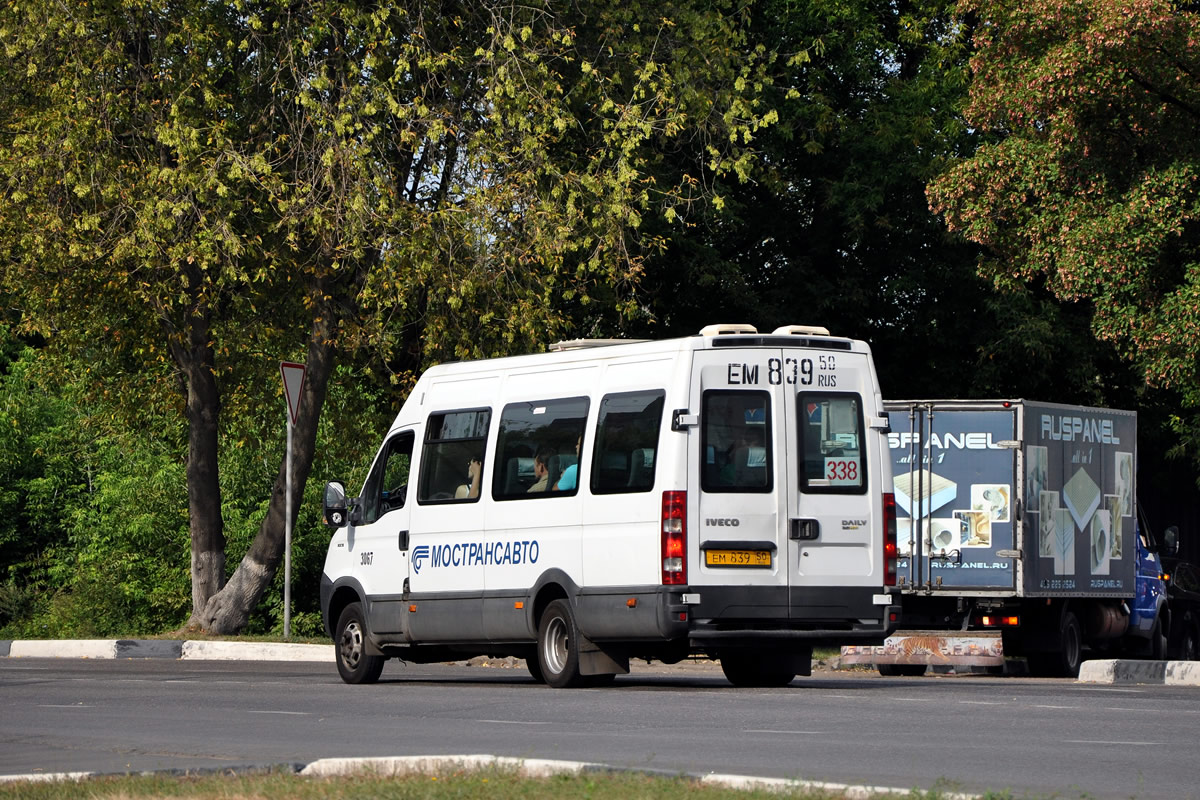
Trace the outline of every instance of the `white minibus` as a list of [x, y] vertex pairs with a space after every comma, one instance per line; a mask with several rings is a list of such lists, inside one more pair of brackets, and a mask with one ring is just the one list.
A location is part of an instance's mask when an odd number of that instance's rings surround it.
[[813, 646], [880, 643], [897, 624], [895, 515], [885, 413], [869, 346], [814, 327], [788, 326], [766, 333], [747, 325], [711, 325], [695, 336], [663, 341], [578, 340], [554, 345], [549, 353], [439, 365], [422, 374], [386, 436], [358, 497], [348, 498], [343, 483], [329, 482], [324, 493], [325, 522], [334, 529], [322, 575], [321, 608], [342, 678], [349, 683], [373, 683], [389, 657], [424, 664], [486, 655], [523, 657], [533, 678], [556, 688], [608, 683], [637, 657], [673, 663], [695, 655], [719, 660], [725, 676], [737, 686], [780, 686], [809, 673]]

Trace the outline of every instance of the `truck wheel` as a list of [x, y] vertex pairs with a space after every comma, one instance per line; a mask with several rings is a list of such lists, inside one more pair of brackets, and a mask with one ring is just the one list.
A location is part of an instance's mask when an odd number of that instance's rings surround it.
[[537, 683], [545, 683], [546, 681], [542, 672], [539, 659], [536, 653], [531, 657], [525, 659], [526, 666], [530, 674]]
[[1156, 617], [1150, 638], [1150, 656], [1152, 660], [1166, 660], [1168, 657], [1168, 637], [1167, 630], [1162, 623], [1162, 615], [1161, 613]]
[[924, 675], [927, 670], [927, 665], [901, 664], [877, 664], [877, 670], [881, 676], [890, 677], [919, 677]]
[[1061, 618], [1058, 637], [1058, 650], [1028, 653], [1027, 658], [1030, 673], [1035, 676], [1044, 677], [1077, 677], [1082, 659], [1082, 629], [1074, 612], [1065, 609]]
[[1194, 661], [1200, 659], [1200, 623], [1190, 610], [1184, 616], [1182, 622], [1182, 629], [1178, 653], [1181, 660]]
[[720, 659], [722, 670], [726, 677], [734, 686], [753, 688], [766, 688], [787, 686], [796, 677], [795, 669], [789, 666], [786, 659], [773, 659], [769, 656], [752, 652], [733, 651], [721, 654]]
[[367, 684], [376, 682], [380, 676], [384, 665], [385, 657], [367, 653], [366, 629], [361, 604], [354, 602], [346, 606], [339, 617], [335, 635], [335, 651], [338, 671], [344, 681], [349, 684]]
[[583, 677], [580, 673], [578, 647], [579, 633], [568, 600], [558, 599], [548, 605], [539, 623], [537, 655], [540, 669], [546, 683], [553, 688], [571, 688], [583, 685]]

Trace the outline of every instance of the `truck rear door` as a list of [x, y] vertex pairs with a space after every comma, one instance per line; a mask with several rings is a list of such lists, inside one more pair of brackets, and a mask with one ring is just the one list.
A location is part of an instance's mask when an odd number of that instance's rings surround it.
[[1016, 587], [1018, 560], [1009, 555], [1014, 549], [1014, 527], [1019, 511], [1016, 457], [1017, 405], [914, 401], [889, 401], [885, 403], [891, 421], [889, 438], [898, 521], [899, 576], [903, 586], [950, 590], [1011, 591]]

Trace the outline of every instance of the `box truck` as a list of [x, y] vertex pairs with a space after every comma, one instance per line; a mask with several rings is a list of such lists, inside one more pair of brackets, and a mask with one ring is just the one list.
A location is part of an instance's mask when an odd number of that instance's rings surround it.
[[1007, 657], [1024, 657], [1033, 675], [1076, 675], [1085, 652], [1163, 657], [1169, 620], [1160, 560], [1137, 506], [1137, 417], [1135, 412], [1017, 400], [886, 401], [897, 515], [902, 624], [882, 646], [844, 646], [842, 663], [875, 664], [883, 674], [920, 675], [929, 665], [1002, 667]]

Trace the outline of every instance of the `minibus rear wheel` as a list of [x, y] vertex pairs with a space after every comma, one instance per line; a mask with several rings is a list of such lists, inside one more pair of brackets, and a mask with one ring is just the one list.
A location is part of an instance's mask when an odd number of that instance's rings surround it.
[[548, 685], [555, 688], [571, 688], [583, 685], [584, 681], [579, 669], [579, 633], [569, 602], [564, 599], [556, 599], [548, 605], [539, 623], [537, 656], [543, 678]]
[[720, 662], [722, 670], [728, 680], [735, 686], [741, 687], [764, 688], [770, 687], [774, 688], [786, 686], [795, 678], [796, 672], [786, 659], [752, 651], [742, 651], [734, 650], [721, 653]]

